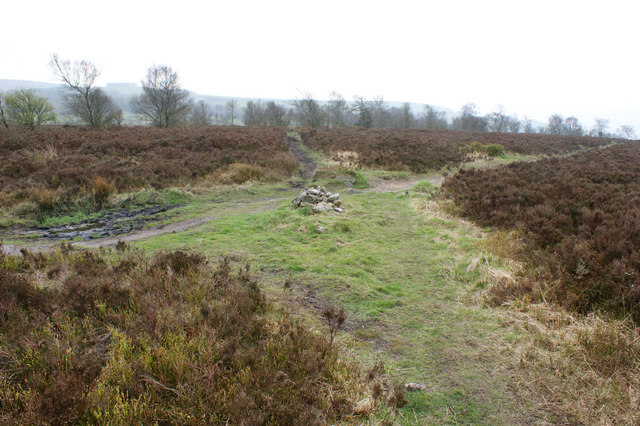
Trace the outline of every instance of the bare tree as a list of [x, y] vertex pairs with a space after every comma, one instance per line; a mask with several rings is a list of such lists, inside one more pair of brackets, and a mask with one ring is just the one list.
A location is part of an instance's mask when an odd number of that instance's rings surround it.
[[409, 128], [413, 127], [413, 124], [415, 120], [411, 107], [410, 103], [405, 102], [400, 109], [400, 128]]
[[34, 129], [45, 123], [56, 121], [56, 116], [53, 105], [45, 98], [38, 96], [34, 89], [20, 89], [8, 93], [5, 97], [6, 120], [3, 116], [3, 122], [7, 128], [9, 123]]
[[579, 121], [576, 117], [570, 116], [572, 117], [567, 117], [564, 121], [563, 127], [562, 129], [562, 133], [567, 135], [582, 136], [584, 132], [582, 126]]
[[179, 126], [185, 123], [191, 109], [192, 103], [188, 91], [180, 88], [178, 74], [172, 70], [172, 68], [165, 65], [157, 66], [154, 65], [147, 70], [146, 78], [142, 81], [143, 93], [139, 96], [133, 99], [132, 104], [135, 110], [156, 127], [172, 127]]
[[425, 105], [423, 114], [423, 118], [425, 125], [425, 129], [447, 129], [447, 124], [446, 113], [439, 111], [434, 107], [430, 105]]
[[294, 111], [293, 112], [296, 122], [301, 126], [305, 126], [315, 128], [322, 126], [324, 119], [324, 114], [323, 110], [315, 99], [314, 100], [310, 93], [303, 94], [303, 99], [298, 99], [293, 102]]
[[365, 101], [363, 97], [354, 96], [354, 104], [352, 105], [352, 109], [357, 118], [355, 125], [358, 127], [371, 128], [373, 125], [371, 110], [369, 103]]
[[372, 122], [373, 127], [380, 128], [389, 127], [389, 114], [384, 100], [382, 96], [377, 96], [372, 99], [369, 103], [369, 109], [371, 114]]
[[290, 124], [290, 119], [287, 108], [286, 108], [271, 101], [266, 104], [264, 111], [264, 120], [266, 125], [271, 126], [276, 126], [285, 127]]
[[119, 124], [122, 118], [122, 111], [113, 103], [112, 99], [99, 88], [94, 86], [100, 72], [94, 64], [87, 61], [74, 62], [73, 64], [68, 60], [63, 60], [55, 53], [50, 60], [50, 67], [56, 76], [66, 85], [68, 93], [65, 97], [65, 103], [67, 110], [81, 121], [94, 128], [109, 127]]
[[231, 126], [235, 125], [236, 112], [238, 107], [238, 101], [234, 99], [231, 99], [225, 103], [225, 108], [228, 120], [228, 122]]
[[604, 137], [608, 136], [607, 131], [607, 130], [609, 126], [609, 119], [595, 118], [595, 123], [590, 133], [591, 136], [600, 137]]
[[497, 110], [487, 115], [487, 127], [490, 132], [498, 132], [502, 133], [507, 131], [509, 123], [509, 117], [505, 114], [503, 105], [498, 105]]
[[190, 119], [191, 125], [195, 127], [208, 126], [212, 125], [212, 115], [208, 104], [203, 101], [205, 100], [200, 100], [194, 104], [192, 110]]
[[629, 125], [623, 125], [618, 128], [617, 133], [619, 137], [626, 139], [630, 139], [630, 140], [635, 138], [635, 132], [633, 126]]
[[518, 119], [517, 115], [514, 114], [514, 115], [507, 118], [507, 130], [510, 132], [515, 133], [519, 133], [522, 127], [522, 122]]
[[331, 92], [330, 98], [328, 102], [325, 106], [325, 114], [327, 121], [328, 127], [344, 127], [346, 124], [346, 116], [349, 110], [349, 107], [346, 101], [340, 94], [336, 92]]
[[458, 124], [454, 119], [455, 126], [453, 127], [458, 127], [463, 130], [472, 131], [485, 131], [487, 127], [487, 121], [483, 117], [479, 117], [478, 114], [477, 107], [475, 103], [469, 103], [462, 106], [461, 110], [461, 114], [458, 120]]
[[10, 127], [9, 126], [7, 120], [7, 119], [5, 112], [5, 106], [3, 100], [3, 95], [1, 91], [0, 93], [0, 123], [6, 128]]
[[260, 101], [255, 102], [250, 100], [245, 107], [244, 112], [244, 122], [246, 126], [260, 126], [265, 125], [265, 118], [264, 109]]
[[532, 121], [525, 116], [523, 120], [523, 132], [526, 133], [535, 133], [535, 129], [533, 127]]
[[558, 114], [552, 114], [548, 119], [548, 123], [546, 128], [546, 132], [550, 134], [555, 134], [559, 135], [563, 133], [563, 117]]

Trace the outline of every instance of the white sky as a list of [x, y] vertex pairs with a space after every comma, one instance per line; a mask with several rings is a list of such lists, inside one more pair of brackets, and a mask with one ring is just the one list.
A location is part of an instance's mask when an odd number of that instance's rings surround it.
[[346, 0], [332, 1], [229, 0], [221, 1], [164, 0], [56, 1], [4, 0], [1, 8], [3, 41], [0, 56], [0, 78], [55, 82], [47, 64], [53, 52], [64, 58], [93, 60], [102, 70], [101, 82], [139, 82], [151, 64], [166, 64], [178, 71], [184, 88], [200, 93], [240, 97], [294, 98], [307, 91], [319, 99], [326, 99], [334, 89], [351, 101], [354, 94], [368, 97], [383, 96], [385, 100], [427, 103], [459, 110], [464, 103], [475, 102], [483, 114], [502, 104], [507, 112], [545, 121], [550, 114], [576, 115], [587, 128], [592, 126], [594, 117], [610, 118], [612, 130], [621, 124], [632, 124], [640, 135], [640, 32], [638, 28], [640, 2], [636, 0], [621, 1], [525, 0], [354, 1]]

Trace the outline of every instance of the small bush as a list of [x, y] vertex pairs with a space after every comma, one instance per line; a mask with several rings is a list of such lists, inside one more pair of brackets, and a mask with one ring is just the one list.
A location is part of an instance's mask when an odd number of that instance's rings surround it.
[[430, 194], [434, 192], [436, 188], [435, 187], [430, 181], [425, 180], [417, 182], [417, 183], [413, 186], [411, 190], [415, 192], [425, 193], [426, 194]]
[[116, 190], [115, 186], [109, 182], [106, 178], [99, 176], [93, 178], [91, 188], [96, 205], [99, 210], [108, 202], [109, 196], [115, 192]]
[[[111, 255], [97, 252], [35, 255], [25, 251], [22, 259], [0, 254], [0, 417], [6, 424], [101, 424], [155, 424], [161, 419], [168, 424], [335, 424], [350, 421], [355, 403], [367, 395], [367, 388], [356, 366], [341, 360], [333, 339], [345, 316], [342, 311], [330, 311], [324, 317], [330, 329], [327, 338], [314, 333], [270, 305], [247, 266], [235, 273], [230, 258], [222, 258], [216, 267], [210, 267], [201, 255], [179, 252], [158, 253], [152, 260], [122, 244]], [[45, 286], [40, 285], [44, 271], [52, 271]]]
[[36, 218], [39, 223], [43, 222], [46, 218], [54, 213], [59, 205], [60, 199], [60, 195], [57, 191], [44, 188], [38, 188], [31, 192], [31, 199], [36, 205], [37, 210], [36, 213]]
[[503, 146], [499, 144], [488, 144], [484, 145], [478, 142], [474, 142], [467, 147], [467, 151], [472, 153], [477, 152], [486, 154], [491, 157], [500, 157], [505, 155], [505, 150]]

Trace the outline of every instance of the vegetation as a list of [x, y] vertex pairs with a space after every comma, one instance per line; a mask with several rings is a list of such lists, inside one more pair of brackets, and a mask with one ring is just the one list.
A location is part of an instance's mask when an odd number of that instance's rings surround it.
[[65, 86], [67, 90], [65, 101], [66, 109], [81, 122], [93, 128], [109, 128], [119, 125], [122, 120], [122, 111], [116, 106], [111, 98], [100, 88], [95, 86], [96, 81], [100, 74], [100, 72], [93, 62], [83, 61], [71, 63], [70, 60], [63, 60], [55, 53], [50, 60], [50, 67], [53, 72]]
[[[332, 342], [340, 312], [327, 310], [326, 319], [331, 325], [328, 338], [310, 332], [296, 320], [278, 311], [267, 301], [247, 265], [235, 272], [230, 258], [221, 258], [216, 267], [210, 267], [203, 256], [181, 252], [160, 252], [150, 259], [121, 243], [115, 253], [70, 252], [67, 244], [61, 251], [45, 255], [26, 252], [20, 257], [0, 256], [0, 412], [4, 423], [26, 424], [71, 423], [113, 424], [152, 423], [315, 424], [348, 420], [353, 415], [355, 402], [367, 395], [369, 386], [355, 364], [343, 361]], [[376, 397], [395, 405], [402, 394], [384, 391]]]
[[[281, 181], [297, 172], [300, 163], [289, 153], [284, 129], [227, 127], [188, 129], [127, 128], [108, 131], [53, 127], [32, 131], [0, 129], [1, 168], [3, 204], [15, 211], [35, 211], [48, 223], [65, 223], [62, 217], [50, 218], [70, 202], [64, 188], [77, 188], [77, 195], [96, 207], [117, 204], [188, 203], [174, 219], [197, 224], [136, 242], [144, 254], [119, 243], [116, 251], [75, 253], [65, 244], [60, 252], [0, 257], [0, 381], [0, 419], [10, 423], [154, 423], [228, 423], [519, 424], [633, 424], [638, 422], [640, 340], [632, 309], [616, 306], [616, 296], [628, 303], [635, 300], [635, 207], [638, 154], [635, 143], [598, 149], [612, 140], [559, 136], [412, 130], [302, 129], [306, 145], [294, 149], [314, 182], [340, 194], [346, 213], [321, 215], [288, 207], [297, 190]], [[406, 393], [390, 382], [384, 371], [397, 380], [425, 384], [427, 391]], [[437, 194], [445, 166], [463, 171], [445, 183], [445, 190], [458, 204]], [[69, 165], [102, 172], [88, 176], [65, 169]], [[537, 163], [498, 166], [525, 158]], [[613, 300], [588, 298], [604, 295], [613, 288]], [[23, 176], [14, 175], [23, 163], [29, 166]], [[348, 357], [354, 357], [369, 373], [363, 373]], [[368, 103], [373, 118], [383, 111]], [[432, 170], [416, 177], [410, 170]], [[458, 217], [461, 213], [485, 228]], [[336, 95], [335, 109], [345, 107]], [[485, 172], [463, 170], [489, 167]]]
[[16, 128], [0, 132], [0, 196], [5, 207], [28, 202], [35, 203], [39, 212], [46, 215], [72, 208], [73, 204], [89, 197], [99, 209], [106, 204], [110, 195], [117, 191], [133, 191], [146, 187], [160, 189], [206, 179], [212, 182], [229, 183], [242, 183], [248, 181], [275, 181], [289, 178], [300, 166], [285, 144], [286, 130], [273, 128], [207, 127], [195, 129], [118, 128], [108, 131], [69, 127], [46, 127], [29, 133]]
[[528, 155], [557, 154], [606, 145], [611, 143], [610, 139], [596, 138], [502, 133], [498, 134], [437, 130], [398, 129], [372, 129], [354, 128], [332, 129], [302, 129], [300, 133], [306, 145], [339, 161], [354, 163], [359, 166], [373, 167], [391, 170], [407, 170], [418, 173], [441, 169], [446, 166], [456, 166], [466, 160], [469, 145], [497, 155], [502, 155], [501, 150]]
[[13, 125], [25, 127], [32, 130], [46, 123], [55, 122], [56, 116], [53, 105], [46, 100], [48, 99], [38, 96], [33, 89], [19, 89], [6, 94], [0, 102], [0, 109], [1, 113], [0, 120], [2, 124], [6, 127]]
[[132, 101], [133, 106], [135, 111], [140, 114], [155, 127], [173, 127], [184, 125], [187, 121], [192, 109], [192, 102], [188, 91], [180, 88], [178, 74], [165, 64], [161, 66], [153, 66], [148, 69], [145, 79], [142, 81], [143, 93]]
[[[521, 253], [522, 259], [536, 265], [536, 277], [523, 281], [520, 287], [495, 289], [497, 293], [515, 295], [533, 293], [537, 299], [555, 300], [582, 313], [602, 309], [640, 320], [640, 205], [638, 201], [640, 197], [640, 144], [629, 144], [577, 154], [569, 157], [547, 159], [532, 163], [515, 163], [501, 169], [480, 171], [472, 170], [464, 171], [445, 181], [444, 190], [459, 206], [463, 215], [473, 219], [484, 226], [521, 230], [527, 248]], [[541, 279], [549, 284], [541, 289], [533, 284]], [[505, 294], [501, 294], [497, 301], [502, 301]]]

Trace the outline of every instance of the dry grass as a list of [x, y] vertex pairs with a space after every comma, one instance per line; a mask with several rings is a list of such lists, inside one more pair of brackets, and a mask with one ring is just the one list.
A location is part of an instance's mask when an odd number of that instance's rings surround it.
[[489, 256], [496, 256], [505, 259], [503, 268], [495, 268], [482, 261], [477, 262], [483, 287], [482, 298], [488, 305], [501, 306], [506, 321], [513, 323], [514, 335], [505, 340], [509, 349], [503, 353], [510, 355], [518, 392], [531, 398], [546, 412], [553, 423], [568, 424], [638, 424], [640, 420], [640, 331], [630, 318], [615, 320], [601, 312], [593, 312], [586, 316], [569, 311], [562, 307], [545, 301], [545, 290], [549, 284], [535, 280], [535, 271], [527, 270], [523, 264], [509, 258], [523, 249], [524, 244], [518, 233], [500, 231], [485, 240], [485, 248]]
[[611, 320], [596, 313], [592, 313], [585, 317], [570, 313], [555, 305], [543, 304], [532, 304], [520, 301], [513, 301], [506, 305], [509, 309], [506, 314], [517, 319], [517, 323], [523, 330], [522, 337], [515, 342], [512, 348], [517, 356], [512, 360], [518, 367], [518, 386], [528, 393], [537, 395], [544, 409], [552, 414], [554, 422], [562, 423], [603, 424], [638, 424], [640, 420], [640, 378], [637, 373], [640, 366], [640, 334], [631, 321], [621, 321]]
[[[505, 364], [511, 372], [514, 392], [546, 421], [555, 424], [600, 424], [611, 425], [640, 424], [640, 331], [630, 318], [614, 319], [602, 312], [593, 312], [588, 315], [579, 314], [547, 301], [545, 295], [550, 283], [545, 283], [532, 267], [519, 261], [526, 246], [524, 236], [519, 231], [492, 231], [484, 234], [479, 255], [471, 260], [466, 272], [479, 272], [477, 300], [489, 309], [496, 309], [504, 324], [509, 324], [512, 332], [496, 340], [486, 340], [486, 346], [500, 349]], [[447, 220], [455, 218], [455, 208], [449, 200], [420, 202], [428, 220]], [[471, 235], [483, 232], [473, 223], [458, 219]]]

